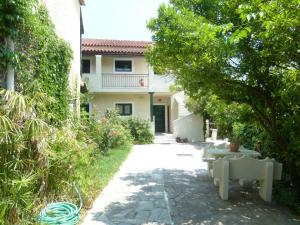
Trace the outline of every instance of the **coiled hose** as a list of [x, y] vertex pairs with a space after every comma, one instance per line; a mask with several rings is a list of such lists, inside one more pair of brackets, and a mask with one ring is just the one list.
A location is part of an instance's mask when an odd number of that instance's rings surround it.
[[67, 202], [63, 202], [51, 203], [46, 206], [40, 213], [37, 219], [41, 224], [54, 225], [75, 225], [79, 222], [80, 218], [80, 214], [79, 214], [82, 207], [82, 198], [75, 184], [73, 182], [73, 186], [80, 200], [80, 205], [79, 209], [75, 204]]

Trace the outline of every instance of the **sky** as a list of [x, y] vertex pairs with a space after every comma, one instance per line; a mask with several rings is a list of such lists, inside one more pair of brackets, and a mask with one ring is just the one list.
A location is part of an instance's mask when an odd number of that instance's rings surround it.
[[146, 27], [146, 23], [153, 17], [157, 17], [157, 10], [160, 4], [169, 2], [167, 0], [85, 0], [86, 5], [82, 7], [82, 11], [84, 28], [84, 38], [114, 39], [123, 40], [140, 40], [151, 41], [151, 32]]

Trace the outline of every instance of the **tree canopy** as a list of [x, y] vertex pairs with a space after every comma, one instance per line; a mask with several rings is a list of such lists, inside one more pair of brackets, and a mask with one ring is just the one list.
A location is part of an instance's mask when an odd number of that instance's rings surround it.
[[300, 177], [300, 172], [291, 171], [300, 168], [294, 157], [300, 157], [300, 74], [299, 70], [300, 62], [300, 6], [298, 0], [252, 0], [248, 1], [242, 0], [171, 0], [169, 4], [162, 4], [158, 11], [158, 17], [151, 20], [148, 24], [149, 29], [153, 32], [154, 45], [150, 48], [147, 57], [149, 62], [161, 73], [171, 73], [189, 96], [197, 98], [204, 92], [210, 92], [229, 103], [235, 102], [249, 105], [254, 112], [255, 118], [274, 140], [274, 151], [290, 153], [284, 155], [293, 177]]

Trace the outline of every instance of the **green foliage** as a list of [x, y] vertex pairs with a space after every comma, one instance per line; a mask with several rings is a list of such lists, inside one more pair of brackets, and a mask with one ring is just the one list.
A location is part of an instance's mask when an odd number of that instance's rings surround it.
[[241, 139], [243, 134], [243, 130], [245, 125], [241, 123], [235, 122], [234, 121], [232, 128], [232, 132], [230, 136], [229, 134], [229, 141], [235, 143], [240, 143], [241, 141]]
[[[81, 122], [68, 120], [68, 102], [70, 98], [68, 83], [68, 77], [72, 53], [68, 44], [56, 35], [54, 27], [49, 18], [46, 8], [34, 0], [8, 0], [0, 2], [0, 66], [1, 82], [6, 80], [5, 74], [8, 64], [15, 66], [17, 84], [15, 88], [23, 94], [1, 90], [0, 104], [0, 224], [8, 225], [13, 224], [36, 224], [35, 217], [43, 206], [51, 201], [68, 200], [76, 203], [77, 198], [69, 184], [73, 181], [77, 183], [82, 193], [85, 205], [90, 206], [93, 198], [105, 185], [127, 155], [131, 146], [131, 138], [129, 130], [125, 129], [119, 120], [118, 124], [112, 117], [108, 119], [109, 122], [98, 125], [101, 129], [109, 131], [98, 140], [91, 133], [91, 122], [85, 123], [87, 117]], [[8, 48], [8, 37], [14, 41], [16, 52], [11, 52]], [[108, 147], [105, 147], [105, 156], [99, 153], [104, 150], [99, 145], [105, 145], [108, 140]], [[115, 146], [120, 146], [111, 152], [107, 150]]]
[[12, 65], [16, 63], [16, 54], [9, 49], [8, 44], [8, 38], [15, 40], [18, 34], [19, 29], [24, 23], [26, 18], [32, 9], [33, 1], [31, 0], [23, 1], [25, 0], [4, 0], [6, 1], [1, 1], [0, 6], [0, 75], [2, 79], [0, 81], [4, 83], [6, 78], [4, 74], [5, 74], [8, 64], [12, 64]]
[[95, 199], [117, 171], [122, 163], [127, 157], [131, 149], [131, 144], [127, 144], [110, 150], [105, 155], [101, 154], [94, 154], [88, 157], [87, 163], [84, 165], [79, 164], [77, 160], [76, 175], [76, 180], [82, 194], [84, 204], [82, 215], [86, 214], [84, 211], [90, 209]]
[[[239, 126], [238, 127], [238, 136], [241, 144], [245, 147], [249, 149], [254, 149], [261, 152], [264, 150], [261, 148], [269, 148], [269, 146], [267, 146], [267, 139], [270, 139], [264, 131], [264, 130], [257, 125], [256, 124], [247, 122], [248, 123], [242, 123], [238, 122]], [[264, 142], [264, 146], [260, 146], [263, 144]], [[234, 123], [233, 128], [235, 125]]]
[[[43, 117], [43, 104], [47, 105], [49, 99], [42, 93], [35, 92], [34, 97], [2, 90], [0, 100], [0, 172], [0, 221], [6, 224], [32, 224], [40, 204], [44, 204], [44, 200], [53, 201], [76, 198], [70, 185], [75, 180], [83, 192], [84, 204], [91, 205], [91, 192], [95, 192], [98, 188], [102, 188], [128, 153], [132, 141], [129, 130], [124, 127], [122, 122], [115, 112], [108, 113], [105, 122], [95, 124], [101, 128], [110, 130], [98, 143], [94, 140], [95, 136], [90, 133], [92, 122], [84, 123], [65, 121], [64, 126], [57, 128], [46, 122]], [[103, 151], [100, 141], [108, 140], [109, 144], [105, 152], [108, 158], [112, 155], [116, 161], [111, 168], [107, 164], [98, 171], [91, 173], [92, 169], [98, 169], [102, 161], [110, 161], [99, 153]], [[124, 154], [119, 149], [117, 153], [110, 153], [109, 149], [113, 148], [124, 149]], [[106, 182], [96, 179], [102, 171]]]
[[149, 144], [153, 142], [154, 136], [152, 132], [151, 131], [150, 124], [148, 120], [146, 120], [139, 118], [131, 118], [125, 121], [125, 122], [130, 130], [130, 132], [133, 138], [134, 142], [134, 143], [141, 144]]
[[[246, 123], [245, 127], [250, 128], [249, 133], [257, 133], [256, 128], [252, 130], [248, 124], [253, 124], [261, 130], [268, 139], [264, 139], [260, 146], [268, 146], [264, 151], [264, 156], [274, 156], [286, 166], [283, 170], [286, 174], [285, 185], [298, 192], [298, 199], [300, 195], [300, 138], [299, 134], [300, 128], [300, 57], [299, 46], [300, 34], [299, 25], [300, 17], [299, 2], [295, 0], [261, 1], [242, 1], [172, 0], [170, 4], [161, 6], [158, 12], [158, 17], [150, 21], [148, 26], [153, 33], [155, 44], [151, 47], [147, 57], [150, 63], [154, 66], [156, 71], [173, 73], [185, 92], [193, 98], [199, 99], [203, 93], [211, 93], [226, 103], [230, 107], [234, 104], [238, 107], [248, 106], [250, 111], [248, 119], [242, 115], [239, 122]], [[231, 113], [230, 108], [222, 107], [226, 113]], [[237, 120], [237, 114], [230, 122]], [[224, 126], [228, 127], [225, 121]]]
[[213, 121], [218, 129], [218, 133], [219, 137], [224, 138], [232, 136], [233, 127], [234, 123], [244, 121], [250, 121], [249, 117], [253, 116], [251, 109], [247, 105], [243, 104], [239, 104], [235, 102], [228, 103], [228, 101], [221, 100], [219, 97], [209, 92], [207, 93], [201, 92], [201, 96], [193, 96], [189, 98], [187, 105], [190, 110], [197, 113], [201, 113], [208, 116], [209, 119]]
[[49, 132], [49, 126], [40, 118], [35, 114], [36, 102], [36, 98], [31, 99], [16, 93], [1, 91], [0, 112], [0, 122], [1, 126], [0, 137], [0, 187], [0, 221], [6, 221], [9, 223], [15, 223], [21, 218], [30, 218], [29, 212], [32, 208], [35, 201], [35, 197], [33, 190], [38, 190], [37, 188], [40, 181], [42, 172], [45, 168], [44, 162], [46, 158], [48, 144], [46, 139]]
[[101, 118], [99, 122], [96, 117], [92, 117], [88, 122], [89, 126], [89, 130], [88, 131], [92, 138], [97, 143], [98, 147], [103, 154], [107, 153], [110, 148], [114, 148], [132, 142], [132, 138], [129, 131], [119, 116], [116, 110], [108, 110], [105, 116]]
[[68, 81], [72, 52], [68, 43], [56, 35], [54, 26], [50, 20], [46, 7], [36, 3], [34, 12], [32, 14], [25, 18], [25, 22], [21, 28], [17, 39], [16, 40], [15, 48], [18, 53], [19, 58], [16, 70], [17, 85], [16, 89], [26, 94], [34, 93], [29, 87], [34, 81], [38, 84], [40, 89], [49, 96], [53, 100], [47, 105], [48, 117], [48, 121], [56, 125], [61, 125], [60, 122], [68, 118], [68, 102], [71, 97], [69, 91], [69, 81]]

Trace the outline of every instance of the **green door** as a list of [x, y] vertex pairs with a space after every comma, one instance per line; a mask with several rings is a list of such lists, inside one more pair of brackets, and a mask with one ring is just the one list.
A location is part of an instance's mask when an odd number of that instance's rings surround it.
[[153, 112], [153, 113], [155, 117], [155, 132], [165, 132], [165, 106], [163, 105], [154, 105]]

